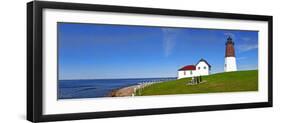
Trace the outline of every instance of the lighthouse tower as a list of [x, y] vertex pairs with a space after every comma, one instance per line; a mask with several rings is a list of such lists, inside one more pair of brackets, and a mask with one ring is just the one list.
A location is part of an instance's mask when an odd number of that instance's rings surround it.
[[234, 42], [233, 42], [231, 37], [229, 36], [227, 39], [227, 41], [225, 45], [226, 45], [225, 60], [224, 71], [227, 72], [233, 71], [237, 71], [236, 59], [235, 55]]

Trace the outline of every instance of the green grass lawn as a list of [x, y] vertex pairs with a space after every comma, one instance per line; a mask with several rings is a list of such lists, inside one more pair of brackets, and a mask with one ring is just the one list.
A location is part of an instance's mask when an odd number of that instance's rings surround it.
[[162, 83], [154, 84], [141, 90], [140, 94], [138, 93], [137, 92], [138, 96], [147, 95], [159, 95], [180, 94], [184, 94], [203, 93], [224, 92], [228, 92], [249, 91], [257, 91], [258, 89], [258, 70], [251, 70], [247, 71], [243, 71], [229, 72], [214, 74], [202, 77], [202, 80], [206, 82], [204, 82], [196, 85], [187, 85], [187, 83], [192, 79], [190, 78], [185, 78]]

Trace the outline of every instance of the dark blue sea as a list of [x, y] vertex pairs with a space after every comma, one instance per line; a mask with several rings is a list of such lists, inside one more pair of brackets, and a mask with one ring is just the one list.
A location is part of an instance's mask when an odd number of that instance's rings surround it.
[[87, 98], [107, 97], [111, 91], [125, 87], [140, 84], [138, 83], [149, 82], [155, 82], [173, 80], [177, 79], [174, 77], [169, 77], [171, 78], [147, 78], [127, 79], [99, 79], [79, 80], [59, 80], [58, 87], [58, 99], [68, 99]]

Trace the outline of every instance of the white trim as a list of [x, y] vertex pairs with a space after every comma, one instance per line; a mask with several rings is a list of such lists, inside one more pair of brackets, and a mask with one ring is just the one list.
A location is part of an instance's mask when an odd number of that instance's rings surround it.
[[[267, 31], [267, 22], [259, 21], [219, 19], [188, 17], [164, 16], [156, 15], [134, 14], [115, 13], [105, 12], [76, 11], [72, 10], [64, 10], [44, 9], [43, 12], [43, 84], [43, 114], [52, 114], [73, 113], [90, 112], [111, 111], [122, 110], [141, 109], [171, 107], [194, 106], [203, 105], [226, 104], [257, 102], [267, 101], [267, 82], [268, 78], [267, 59]], [[104, 98], [82, 99], [74, 99], [58, 101], [57, 98], [57, 53], [57, 34], [56, 25], [58, 21], [63, 22], [73, 22], [92, 23], [113, 24], [140, 25], [162, 26], [181, 27], [185, 27], [227, 29], [259, 30], [259, 91], [257, 92], [222, 93], [204, 94], [175, 95], [159, 96], [136, 97], [132, 98], [128, 97], [120, 98]]]

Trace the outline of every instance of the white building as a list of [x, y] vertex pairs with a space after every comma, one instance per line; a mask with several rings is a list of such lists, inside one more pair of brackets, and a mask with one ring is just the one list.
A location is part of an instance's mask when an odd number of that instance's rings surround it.
[[231, 37], [228, 37], [226, 44], [225, 60], [224, 69], [225, 72], [236, 71], [237, 71], [236, 59], [235, 55], [234, 42], [233, 42]]
[[210, 74], [211, 66], [206, 60], [202, 59], [195, 65], [188, 65], [183, 67], [178, 70], [178, 79], [190, 77], [201, 76], [209, 75]]

